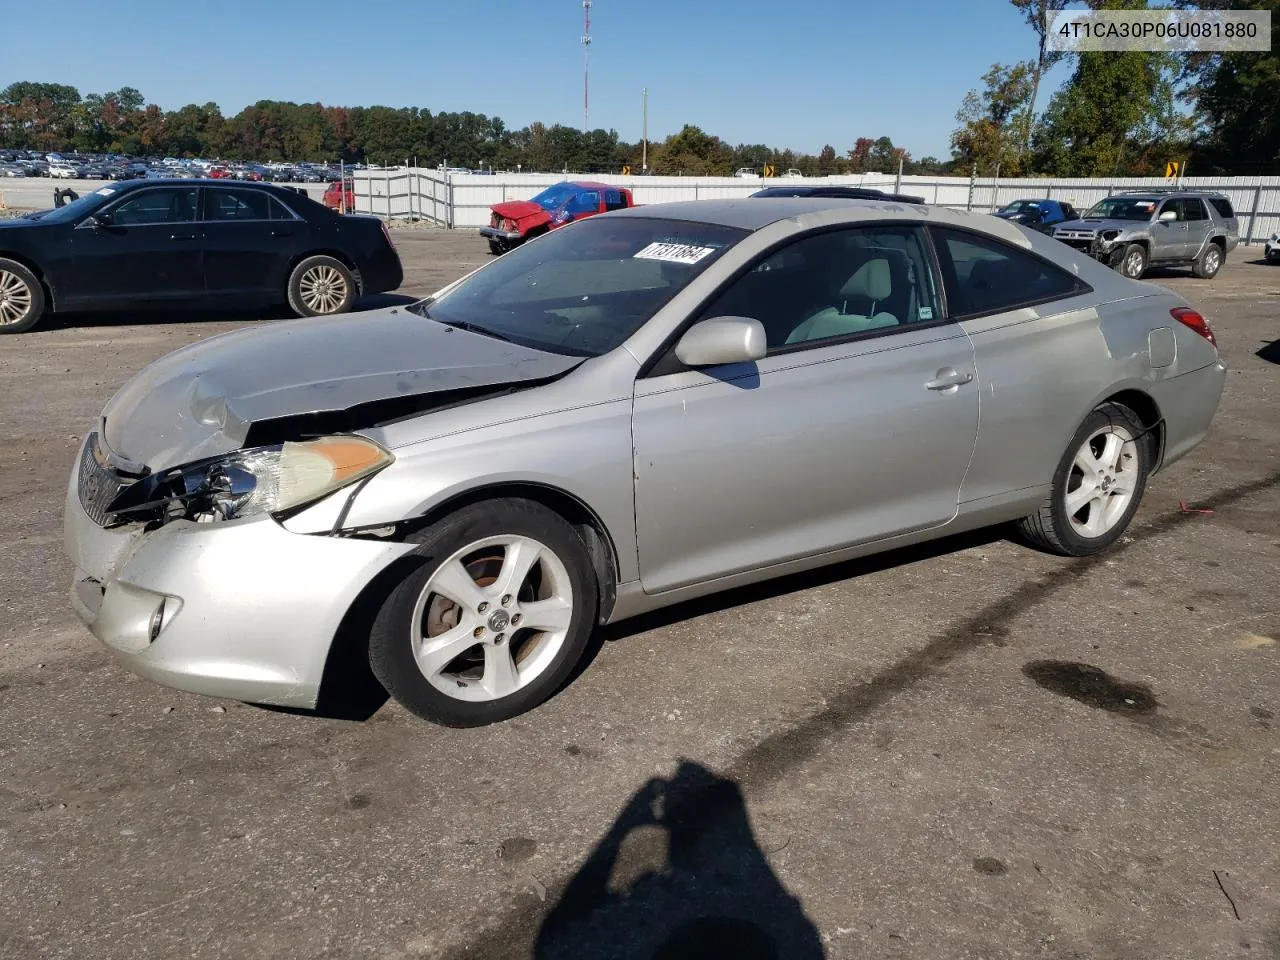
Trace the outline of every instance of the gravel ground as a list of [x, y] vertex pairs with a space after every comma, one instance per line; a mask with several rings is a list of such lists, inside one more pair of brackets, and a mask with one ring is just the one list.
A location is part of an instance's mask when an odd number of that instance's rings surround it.
[[[184, 344], [255, 321], [246, 315], [67, 316], [43, 331], [5, 339], [0, 350], [0, 536], [5, 572], [0, 589], [0, 958], [656, 958], [1179, 958], [1280, 957], [1280, 848], [1273, 810], [1280, 791], [1280, 417], [1279, 269], [1249, 262], [1243, 250], [1213, 282], [1164, 277], [1213, 319], [1231, 375], [1212, 437], [1189, 457], [1154, 479], [1130, 535], [1105, 556], [1073, 561], [1039, 555], [993, 531], [862, 561], [682, 606], [614, 629], [591, 667], [538, 712], [496, 727], [457, 732], [424, 725], [390, 702], [360, 722], [283, 713], [166, 690], [128, 675], [71, 617], [60, 535], [61, 500], [77, 439], [113, 391], [145, 363]], [[410, 295], [424, 294], [488, 258], [477, 236], [418, 229], [398, 235]]]

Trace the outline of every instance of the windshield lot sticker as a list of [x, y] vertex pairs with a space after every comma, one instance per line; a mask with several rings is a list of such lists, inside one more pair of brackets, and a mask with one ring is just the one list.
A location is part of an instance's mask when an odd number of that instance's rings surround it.
[[114, 194], [115, 190], [109, 187], [103, 187], [96, 191], [97, 195], [104, 196], [110, 196]]
[[654, 260], [691, 265], [695, 264], [708, 255], [714, 252], [714, 248], [675, 243], [655, 242], [650, 244], [635, 254], [633, 258]]
[[933, 315], [931, 307], [920, 307], [918, 310], [918, 319], [923, 320], [931, 320]]

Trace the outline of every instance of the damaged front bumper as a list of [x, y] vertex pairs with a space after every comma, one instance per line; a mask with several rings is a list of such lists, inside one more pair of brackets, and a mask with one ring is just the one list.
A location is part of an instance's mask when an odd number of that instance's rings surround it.
[[510, 242], [520, 241], [522, 235], [519, 231], [511, 230], [504, 230], [490, 225], [479, 228], [480, 235], [490, 239], [503, 240]]
[[169, 687], [238, 700], [301, 708], [315, 708], [331, 643], [346, 612], [373, 578], [412, 546], [396, 542], [294, 534], [267, 516], [211, 523], [176, 520], [148, 532], [138, 524], [111, 528], [100, 527], [83, 509], [73, 474], [65, 502], [65, 541], [75, 568], [72, 604], [91, 632], [133, 672]]

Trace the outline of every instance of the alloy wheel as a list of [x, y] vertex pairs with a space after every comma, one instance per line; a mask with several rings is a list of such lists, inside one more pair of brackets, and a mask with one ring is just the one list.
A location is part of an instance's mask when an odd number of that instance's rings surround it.
[[23, 321], [32, 309], [33, 293], [24, 280], [16, 274], [5, 270], [0, 270], [0, 326], [14, 325]]
[[1141, 252], [1137, 251], [1133, 251], [1125, 258], [1124, 271], [1126, 276], [1133, 279], [1139, 279], [1143, 270], [1144, 262], [1144, 258]]
[[1136, 440], [1126, 428], [1117, 424], [1111, 424], [1094, 432], [1079, 448], [1073, 462], [1065, 496], [1065, 510], [1075, 533], [1082, 537], [1092, 539], [1104, 536], [1125, 516], [1137, 488], [1140, 466]]
[[347, 281], [337, 269], [326, 264], [319, 264], [308, 269], [300, 279], [299, 294], [306, 307], [317, 314], [331, 313], [338, 309], [346, 299], [348, 291]]
[[410, 640], [417, 667], [436, 690], [456, 699], [472, 702], [489, 702], [509, 696], [531, 683], [551, 666], [568, 635], [574, 606], [573, 590], [566, 565], [548, 546], [527, 536], [495, 536], [469, 544], [445, 560], [428, 580], [415, 603]]

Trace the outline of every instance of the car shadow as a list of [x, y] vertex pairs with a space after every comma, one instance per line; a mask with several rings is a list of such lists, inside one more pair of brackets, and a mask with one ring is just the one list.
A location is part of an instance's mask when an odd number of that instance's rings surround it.
[[821, 960], [825, 955], [820, 935], [798, 899], [785, 888], [753, 832], [741, 787], [686, 759], [671, 778], [652, 778], [632, 796], [541, 922], [533, 949], [533, 960], [699, 960], [722, 957], [737, 960]]
[[1275, 364], [1280, 364], [1280, 340], [1274, 340], [1264, 345], [1254, 353], [1256, 356], [1265, 361]]
[[[100, 327], [105, 328], [158, 324], [249, 323], [297, 318], [291, 309], [284, 305], [208, 309], [186, 304], [180, 306], [166, 305], [144, 305], [126, 310], [55, 313], [44, 319], [37, 329]], [[396, 293], [381, 293], [359, 298], [353, 307], [352, 313], [403, 306], [416, 302], [422, 298]]]

